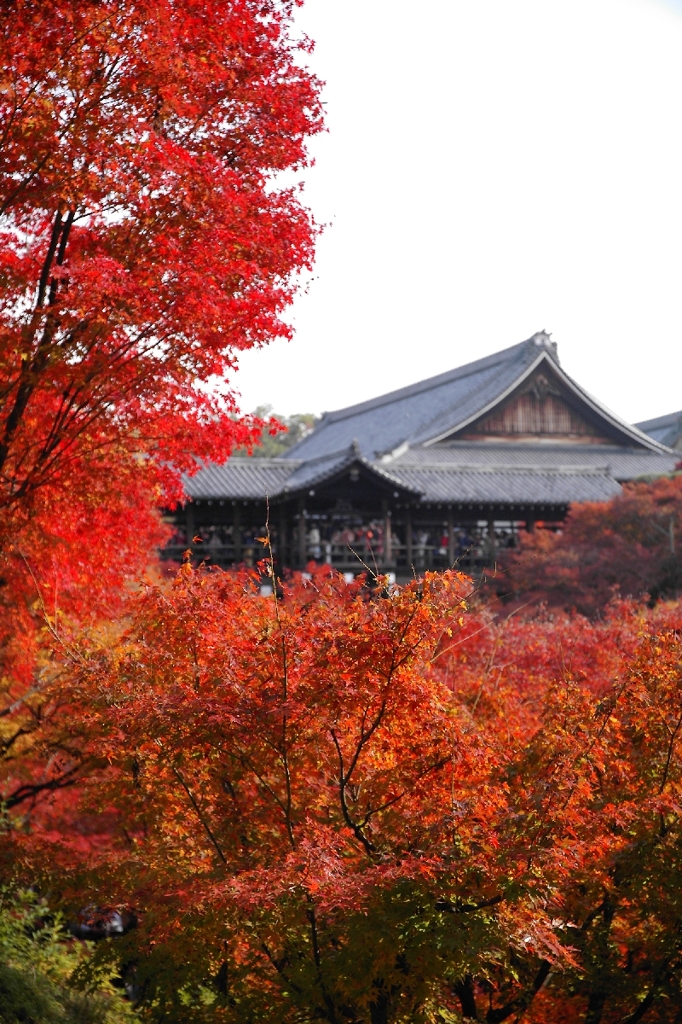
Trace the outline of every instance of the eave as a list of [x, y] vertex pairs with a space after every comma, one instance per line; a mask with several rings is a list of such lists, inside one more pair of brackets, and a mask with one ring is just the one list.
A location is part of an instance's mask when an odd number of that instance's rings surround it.
[[469, 426], [489, 415], [506, 400], [545, 363], [566, 388], [598, 418], [606, 422], [612, 430], [617, 431], [623, 438], [656, 452], [671, 454], [671, 449], [650, 437], [634, 426], [627, 423], [599, 402], [585, 390], [575, 383], [551, 357], [547, 350], [542, 350], [531, 364], [506, 388], [494, 399], [455, 425], [421, 442], [423, 447], [428, 447], [448, 439], [453, 439]]

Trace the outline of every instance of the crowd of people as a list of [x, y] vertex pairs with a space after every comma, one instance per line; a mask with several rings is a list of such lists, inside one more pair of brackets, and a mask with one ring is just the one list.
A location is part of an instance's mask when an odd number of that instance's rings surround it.
[[[407, 564], [408, 547], [404, 530], [391, 528], [390, 546], [387, 542], [385, 522], [378, 519], [359, 524], [329, 522], [321, 518], [310, 520], [306, 535], [306, 555], [310, 560], [334, 565], [348, 562], [356, 558]], [[177, 525], [166, 550], [172, 558], [183, 548], [202, 549], [208, 558], [216, 563], [233, 561], [238, 553], [248, 565], [261, 557], [266, 526], [241, 529], [238, 546], [235, 542], [235, 528], [230, 525], [199, 526], [191, 539], [183, 527]], [[491, 551], [516, 546], [516, 533], [511, 525], [495, 529], [493, 547], [486, 523], [475, 527], [454, 529], [454, 561], [467, 562], [490, 558]], [[418, 568], [440, 567], [449, 564], [451, 555], [448, 524], [437, 527], [418, 524], [412, 528], [411, 559]], [[271, 540], [276, 555], [280, 546], [277, 527], [272, 527]]]
[[[360, 556], [371, 555], [379, 561], [390, 554], [390, 561], [398, 563], [404, 562], [408, 555], [405, 531], [402, 535], [391, 527], [390, 552], [386, 543], [384, 523], [376, 520], [359, 526], [345, 525], [336, 529], [327, 526], [325, 539], [325, 525], [314, 522], [307, 535], [309, 557], [318, 561], [325, 561], [331, 564], [347, 561], [353, 553]], [[413, 563], [418, 567], [442, 566], [449, 563], [451, 554], [450, 547], [449, 527], [445, 523], [441, 528], [430, 526], [417, 526], [412, 529], [411, 546]], [[457, 527], [454, 531], [454, 560], [485, 559], [492, 549], [487, 524], [469, 530]], [[494, 536], [494, 549], [516, 546], [516, 535], [511, 525], [506, 528], [496, 529]]]

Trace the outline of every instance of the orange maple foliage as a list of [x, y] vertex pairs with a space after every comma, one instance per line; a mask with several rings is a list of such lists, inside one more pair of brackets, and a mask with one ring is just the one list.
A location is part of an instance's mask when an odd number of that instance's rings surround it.
[[[5, 847], [33, 880], [42, 871], [72, 910], [87, 903], [134, 909], [140, 926], [99, 950], [91, 969], [132, 971], [143, 1011], [158, 1020], [435, 1022], [460, 1020], [558, 1022], [669, 1021], [681, 997], [682, 843], [682, 694], [678, 604], [647, 611], [621, 601], [598, 623], [575, 617], [496, 621], [488, 611], [467, 609], [470, 581], [454, 572], [429, 576], [404, 588], [367, 589], [321, 569], [283, 585], [278, 597], [259, 597], [256, 574], [195, 571], [185, 565], [172, 586], [151, 586], [137, 598], [133, 619], [122, 634], [67, 641], [64, 675], [54, 683], [54, 700], [69, 703], [69, 724], [55, 716], [39, 750], [4, 777], [8, 802], [19, 793]], [[68, 771], [74, 787], [50, 791], [48, 774]]]
[[507, 559], [500, 582], [501, 590], [510, 590], [522, 601], [547, 601], [552, 607], [575, 608], [587, 615], [599, 614], [616, 591], [637, 598], [648, 595], [653, 602], [661, 598], [676, 598], [682, 591], [682, 474], [624, 485], [623, 492], [609, 502], [577, 504], [570, 509], [566, 522], [558, 534], [542, 528], [521, 537], [521, 548]]
[[0, 553], [0, 672], [26, 683], [32, 672], [34, 620], [39, 588], [50, 614], [116, 613], [123, 578], [143, 570], [163, 533], [156, 509], [181, 497], [180, 472], [196, 470], [198, 459], [224, 460], [235, 445], [250, 444], [260, 433], [261, 421], [239, 418], [228, 379], [239, 351], [291, 333], [281, 314], [295, 293], [297, 273], [311, 264], [316, 229], [295, 188], [282, 185], [279, 172], [306, 164], [306, 138], [321, 129], [319, 83], [302, 67], [309, 44], [293, 37], [293, 0], [11, 0], [0, 5]]

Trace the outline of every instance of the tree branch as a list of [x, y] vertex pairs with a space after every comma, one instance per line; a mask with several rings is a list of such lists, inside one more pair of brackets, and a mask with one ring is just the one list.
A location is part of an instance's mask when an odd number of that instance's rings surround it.
[[183, 776], [179, 769], [172, 765], [172, 770], [185, 791], [190, 802], [199, 820], [223, 864], [227, 865], [227, 860], [213, 832], [204, 817], [193, 794], [185, 781]]
[[349, 776], [344, 773], [344, 764], [342, 751], [336, 735], [332, 728], [330, 731], [336, 749], [339, 762], [339, 794], [342, 813], [344, 819], [347, 825], [353, 832], [364, 848], [368, 855], [373, 856], [375, 852], [375, 847], [365, 835], [360, 826], [351, 818], [346, 801], [346, 790]]

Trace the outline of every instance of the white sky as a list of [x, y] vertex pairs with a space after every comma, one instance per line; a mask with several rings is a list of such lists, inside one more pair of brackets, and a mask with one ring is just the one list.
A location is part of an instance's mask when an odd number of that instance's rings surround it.
[[298, 22], [317, 43], [311, 65], [325, 82], [329, 132], [313, 144], [316, 166], [306, 175], [306, 199], [319, 221], [331, 223], [320, 240], [314, 278], [291, 312], [296, 338], [243, 356], [236, 379], [244, 411], [269, 402], [280, 414], [334, 409], [434, 375], [527, 338], [539, 329], [551, 330], [568, 373], [631, 422], [682, 409], [682, 0], [307, 0]]

